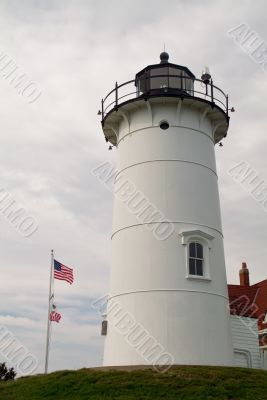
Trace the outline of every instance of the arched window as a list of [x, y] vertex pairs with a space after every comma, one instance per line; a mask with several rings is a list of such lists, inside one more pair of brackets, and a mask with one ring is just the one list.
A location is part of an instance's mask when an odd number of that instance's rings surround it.
[[189, 245], [189, 274], [192, 275], [203, 276], [204, 263], [203, 252], [203, 245], [197, 242], [191, 242]]
[[183, 231], [178, 234], [181, 236], [181, 244], [185, 246], [185, 250], [186, 278], [192, 280], [211, 281], [210, 270], [210, 266], [211, 262], [210, 258], [211, 254], [212, 244], [214, 237], [206, 232], [197, 229], [190, 231]]

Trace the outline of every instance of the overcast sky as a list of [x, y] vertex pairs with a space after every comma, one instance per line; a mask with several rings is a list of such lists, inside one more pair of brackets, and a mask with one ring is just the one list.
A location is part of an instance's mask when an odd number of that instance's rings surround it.
[[165, 43], [171, 62], [187, 66], [199, 78], [204, 65], [209, 65], [215, 83], [230, 94], [230, 105], [235, 106], [236, 112], [231, 114], [230, 129], [223, 147], [216, 147], [217, 163], [220, 189], [228, 283], [238, 283], [238, 270], [242, 261], [247, 261], [253, 283], [267, 278], [266, 213], [258, 202], [227, 173], [230, 167], [244, 160], [257, 171], [261, 179], [267, 182], [266, 155], [267, 115], [266, 110], [267, 72], [237, 45], [227, 32], [243, 23], [247, 23], [263, 41], [267, 40], [266, 22], [267, 5], [264, 0], [253, 1], [239, 0], [192, 1], [172, 0], [163, 1], [51, 0], [0, 0], [0, 54], [4, 53], [36, 84], [42, 95], [31, 105], [0, 73], [0, 130], [1, 134], [0, 157], [0, 188], [4, 188], [38, 223], [38, 230], [30, 237], [24, 238], [0, 212], [0, 252], [1, 256], [0, 303], [0, 324], [5, 326], [39, 359], [38, 372], [43, 371], [47, 310], [50, 250], [55, 249], [55, 258], [75, 269], [75, 283], [71, 286], [58, 280], [55, 285], [56, 302], [62, 315], [62, 322], [53, 325], [50, 370], [101, 365], [103, 352], [103, 341], [100, 335], [100, 318], [90, 306], [91, 301], [108, 291], [112, 221], [112, 196], [90, 173], [91, 169], [107, 159], [115, 163], [116, 150], [109, 151], [103, 137], [98, 112], [101, 98], [113, 87], [115, 81], [123, 82], [134, 78], [135, 73], [147, 65], [156, 63]]

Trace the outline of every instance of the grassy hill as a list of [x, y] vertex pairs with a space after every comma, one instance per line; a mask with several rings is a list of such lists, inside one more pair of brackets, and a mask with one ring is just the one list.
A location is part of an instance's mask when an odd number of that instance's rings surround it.
[[267, 372], [259, 370], [252, 370], [239, 368], [205, 367], [174, 367], [163, 375], [151, 369], [130, 371], [106, 371], [95, 369], [83, 369], [76, 371], [62, 371], [49, 374], [22, 378], [12, 382], [0, 383], [0, 400], [37, 400], [41, 399], [66, 400], [94, 400], [103, 399], [122, 400], [127, 399], [132, 400], [165, 399], [170, 400], [174, 399], [189, 400], [208, 400], [212, 399], [221, 400], [229, 399], [234, 400], [267, 400]]

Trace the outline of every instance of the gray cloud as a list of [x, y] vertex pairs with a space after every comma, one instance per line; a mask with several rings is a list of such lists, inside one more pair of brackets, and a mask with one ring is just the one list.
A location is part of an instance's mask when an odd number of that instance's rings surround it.
[[228, 278], [230, 282], [236, 282], [240, 263], [244, 260], [248, 261], [253, 281], [265, 279], [266, 239], [266, 227], [267, 215], [260, 207], [226, 172], [232, 165], [244, 159], [259, 171], [260, 176], [267, 181], [265, 148], [266, 136], [266, 101], [267, 75], [227, 36], [227, 31], [245, 21], [267, 41], [265, 17], [267, 7], [264, 1], [200, 1], [125, 1], [43, 1], [2, 1], [0, 5], [1, 51], [6, 52], [27, 75], [41, 87], [42, 94], [36, 103], [29, 105], [5, 80], [0, 78], [0, 129], [1, 135], [0, 158], [1, 184], [38, 220], [39, 230], [29, 239], [23, 237], [0, 215], [1, 283], [0, 323], [5, 324], [40, 360], [39, 373], [43, 368], [50, 249], [55, 248], [56, 258], [75, 268], [76, 282], [72, 287], [63, 282], [56, 282], [56, 299], [63, 321], [54, 327], [50, 370], [101, 365], [103, 340], [100, 336], [100, 318], [90, 307], [90, 300], [108, 291], [108, 284], [112, 214], [112, 196], [90, 173], [91, 168], [107, 159], [115, 162], [116, 152], [107, 150], [97, 113], [101, 99], [113, 86], [116, 79], [120, 82], [133, 78], [136, 72], [148, 64], [156, 62], [165, 42], [172, 61], [188, 66], [196, 75], [200, 75], [204, 65], [209, 65], [216, 84], [228, 92], [237, 112], [231, 116], [231, 127], [223, 148], [216, 149], [219, 176]]

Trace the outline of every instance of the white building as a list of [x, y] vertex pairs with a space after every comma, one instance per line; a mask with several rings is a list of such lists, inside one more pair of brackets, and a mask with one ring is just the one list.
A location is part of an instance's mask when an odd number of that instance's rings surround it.
[[250, 286], [249, 271], [245, 262], [243, 262], [242, 267], [239, 272], [240, 280], [240, 285], [228, 285], [229, 298], [230, 302], [231, 323], [234, 351], [234, 359], [235, 365], [243, 367], [267, 369], [267, 357], [266, 353], [267, 347], [267, 320], [266, 316], [267, 308], [267, 280], [251, 285]]
[[233, 356], [220, 209], [214, 147], [226, 136], [229, 122], [228, 109], [228, 97], [214, 85], [207, 70], [199, 81], [188, 68], [170, 63], [168, 54], [163, 52], [160, 64], [151, 65], [139, 72], [134, 80], [118, 86], [102, 101], [102, 125], [106, 141], [117, 147], [117, 172], [115, 182], [114, 217], [112, 239], [112, 261], [110, 283], [110, 294], [106, 316], [107, 333], [105, 341], [104, 366], [111, 366], [158, 364], [233, 365]]
[[258, 335], [257, 320], [254, 318], [238, 316], [231, 315], [231, 325], [233, 341], [234, 351], [234, 362], [236, 366], [252, 368], [262, 368], [262, 361], [259, 346]]

